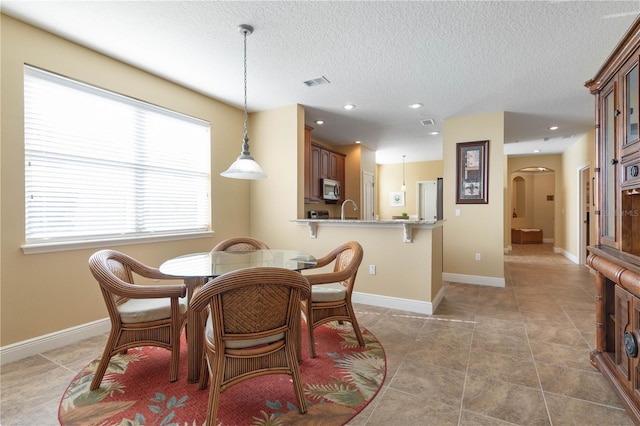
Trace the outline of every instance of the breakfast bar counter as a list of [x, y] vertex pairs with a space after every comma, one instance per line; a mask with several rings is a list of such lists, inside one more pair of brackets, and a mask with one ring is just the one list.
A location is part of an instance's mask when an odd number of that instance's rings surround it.
[[375, 227], [379, 228], [386, 227], [397, 227], [403, 229], [403, 242], [410, 243], [413, 241], [412, 232], [414, 228], [425, 228], [429, 229], [443, 226], [444, 220], [422, 220], [400, 219], [361, 220], [353, 219], [310, 219], [294, 219], [290, 221], [307, 225], [309, 228], [310, 238], [317, 239], [318, 231], [318, 226], [337, 227]]

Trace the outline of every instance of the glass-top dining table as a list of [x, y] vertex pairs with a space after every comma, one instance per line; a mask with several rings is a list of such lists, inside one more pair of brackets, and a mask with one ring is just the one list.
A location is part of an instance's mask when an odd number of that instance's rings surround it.
[[[228, 272], [253, 267], [278, 267], [298, 271], [314, 267], [317, 262], [314, 256], [300, 251], [292, 250], [267, 249], [265, 250], [241, 251], [218, 251], [195, 253], [183, 255], [170, 259], [160, 265], [159, 270], [164, 274], [183, 279], [187, 287], [189, 300], [202, 285], [209, 280]], [[195, 382], [199, 381], [201, 364], [203, 353], [203, 339], [204, 317], [188, 310], [187, 328], [188, 338], [188, 382]], [[297, 326], [300, 327], [299, 320]]]

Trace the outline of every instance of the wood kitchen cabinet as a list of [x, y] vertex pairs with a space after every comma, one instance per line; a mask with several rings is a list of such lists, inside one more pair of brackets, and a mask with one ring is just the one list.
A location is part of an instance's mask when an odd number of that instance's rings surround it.
[[311, 161], [309, 166], [310, 168], [310, 199], [314, 201], [318, 201], [322, 200], [321, 173], [322, 149], [315, 145], [311, 145]]
[[591, 354], [591, 362], [609, 381], [619, 396], [628, 413], [636, 424], [640, 424], [640, 358], [638, 352], [638, 343], [640, 339], [640, 175], [640, 142], [638, 131], [640, 108], [640, 81], [639, 76], [640, 42], [640, 18], [638, 18], [607, 60], [594, 79], [587, 81], [586, 85], [595, 97], [596, 158], [595, 169], [595, 196], [596, 238], [595, 245], [590, 247], [587, 262], [596, 272], [596, 349]]
[[[335, 180], [340, 181], [342, 189], [344, 186], [344, 177], [345, 159], [345, 155], [324, 149], [323, 150], [323, 172], [322, 174], [323, 178], [327, 178]], [[326, 159], [328, 166], [325, 171], [324, 164], [325, 159]]]
[[[323, 200], [322, 195], [322, 179], [326, 178], [336, 180], [340, 182], [343, 194], [345, 186], [345, 155], [330, 150], [326, 148], [311, 142], [311, 127], [305, 125], [305, 202], [319, 202]], [[341, 194], [341, 200], [337, 201], [342, 201], [343, 197]]]

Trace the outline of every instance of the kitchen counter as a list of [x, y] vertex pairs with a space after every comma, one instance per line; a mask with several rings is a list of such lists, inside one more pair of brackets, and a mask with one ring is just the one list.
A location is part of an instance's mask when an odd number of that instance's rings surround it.
[[317, 238], [318, 225], [327, 226], [339, 226], [348, 227], [352, 226], [363, 227], [402, 227], [404, 232], [403, 235], [403, 241], [406, 243], [411, 243], [413, 239], [412, 236], [412, 230], [415, 228], [431, 228], [443, 226], [444, 220], [437, 221], [435, 220], [419, 220], [397, 219], [364, 220], [354, 219], [330, 219], [294, 219], [290, 221], [301, 224], [305, 224], [309, 227], [310, 237], [314, 239]]

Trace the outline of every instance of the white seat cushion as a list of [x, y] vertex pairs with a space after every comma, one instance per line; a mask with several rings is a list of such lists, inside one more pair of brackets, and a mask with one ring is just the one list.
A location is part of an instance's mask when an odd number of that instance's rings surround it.
[[[263, 345], [278, 341], [284, 339], [285, 335], [284, 333], [279, 333], [279, 334], [262, 338], [255, 339], [251, 339], [239, 341], [226, 341], [226, 347], [230, 349], [240, 349], [249, 348], [255, 346]], [[212, 324], [211, 315], [209, 315], [207, 319], [206, 326], [206, 336], [207, 340], [213, 342], [213, 328]]]
[[[118, 310], [123, 323], [139, 323], [171, 318], [171, 311], [170, 298], [152, 298], [150, 299], [131, 299], [118, 306]], [[187, 297], [179, 299], [179, 310], [182, 315], [187, 311], [188, 305]]]
[[337, 301], [344, 300], [346, 296], [346, 287], [339, 283], [331, 283], [327, 284], [320, 284], [312, 286], [312, 295], [311, 300], [314, 302], [332, 302]]

